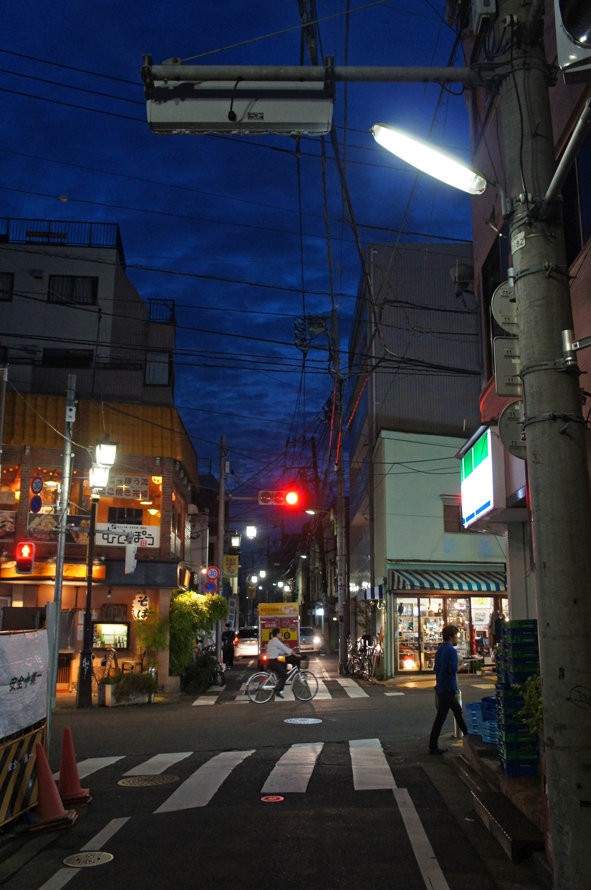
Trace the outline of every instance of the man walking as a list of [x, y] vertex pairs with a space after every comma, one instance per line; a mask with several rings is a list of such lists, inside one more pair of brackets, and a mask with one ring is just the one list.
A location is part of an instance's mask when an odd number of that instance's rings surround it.
[[436, 677], [436, 684], [435, 689], [437, 710], [429, 741], [429, 754], [442, 754], [445, 750], [438, 747], [439, 735], [450, 709], [464, 736], [468, 731], [463, 715], [459, 699], [459, 691], [457, 675], [458, 667], [458, 656], [455, 648], [457, 644], [459, 631], [456, 625], [445, 625], [442, 630], [442, 643], [439, 647], [435, 656], [434, 669]]

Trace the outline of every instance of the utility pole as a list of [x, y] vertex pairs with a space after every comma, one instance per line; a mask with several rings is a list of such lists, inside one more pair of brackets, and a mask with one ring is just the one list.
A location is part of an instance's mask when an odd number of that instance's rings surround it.
[[[219, 580], [221, 587], [222, 594], [224, 581], [223, 572], [224, 539], [225, 531], [225, 486], [226, 464], [227, 451], [226, 450], [226, 440], [223, 435], [220, 439], [219, 489], [218, 512], [216, 546], [215, 550], [217, 567], [220, 573]], [[221, 661], [222, 647], [221, 643], [222, 629], [222, 623], [219, 619], [216, 623], [216, 658]]]
[[539, 206], [548, 189], [556, 166], [549, 98], [550, 68], [543, 51], [541, 3], [535, 21], [521, 0], [501, 0], [496, 31], [502, 48], [493, 63], [500, 73], [499, 100], [508, 217], [517, 312], [530, 499], [544, 715], [544, 749], [554, 865], [554, 886], [563, 890], [586, 890], [591, 872], [591, 510], [586, 447], [586, 432], [578, 370], [567, 367], [562, 359], [561, 331], [573, 329], [566, 253], [560, 200], [553, 201], [542, 215]]
[[62, 475], [57, 511], [58, 515], [58, 532], [55, 569], [54, 595], [51, 613], [52, 621], [48, 623], [50, 664], [49, 669], [48, 704], [48, 747], [51, 743], [51, 714], [55, 705], [59, 648], [59, 639], [61, 615], [64, 560], [71, 479], [72, 461], [72, 442], [73, 430], [76, 414], [75, 392], [76, 386], [76, 375], [69, 374], [67, 378]]

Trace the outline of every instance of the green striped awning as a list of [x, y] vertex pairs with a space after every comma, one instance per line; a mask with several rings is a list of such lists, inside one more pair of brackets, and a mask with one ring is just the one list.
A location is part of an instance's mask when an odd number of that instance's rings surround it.
[[506, 577], [503, 571], [486, 570], [472, 571], [436, 569], [415, 569], [411, 570], [393, 570], [391, 574], [391, 587], [394, 591], [419, 590], [427, 589], [432, 590], [485, 593], [500, 593], [506, 591]]

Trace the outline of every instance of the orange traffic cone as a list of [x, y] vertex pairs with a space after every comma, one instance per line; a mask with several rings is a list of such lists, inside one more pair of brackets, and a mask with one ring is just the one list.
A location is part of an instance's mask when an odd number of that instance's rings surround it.
[[36, 757], [36, 768], [38, 788], [37, 823], [33, 826], [32, 831], [50, 830], [70, 827], [76, 820], [78, 814], [75, 810], [65, 811], [54, 779], [51, 772], [43, 746], [37, 742], [35, 747]]
[[64, 805], [87, 803], [92, 799], [89, 789], [81, 787], [77, 766], [76, 758], [72, 736], [70, 728], [65, 727], [63, 737], [60, 771], [58, 784], [59, 794]]

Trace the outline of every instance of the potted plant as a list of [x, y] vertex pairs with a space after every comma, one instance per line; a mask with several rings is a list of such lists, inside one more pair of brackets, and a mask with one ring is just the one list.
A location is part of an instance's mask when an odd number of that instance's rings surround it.
[[150, 670], [141, 672], [129, 672], [121, 674], [116, 680], [113, 686], [113, 693], [116, 703], [118, 704], [140, 700], [146, 702], [153, 701], [153, 697], [158, 687], [156, 674], [155, 670], [151, 669]]
[[110, 674], [100, 679], [98, 686], [98, 705], [108, 707], [113, 705], [113, 690], [115, 685], [119, 678], [119, 675]]

